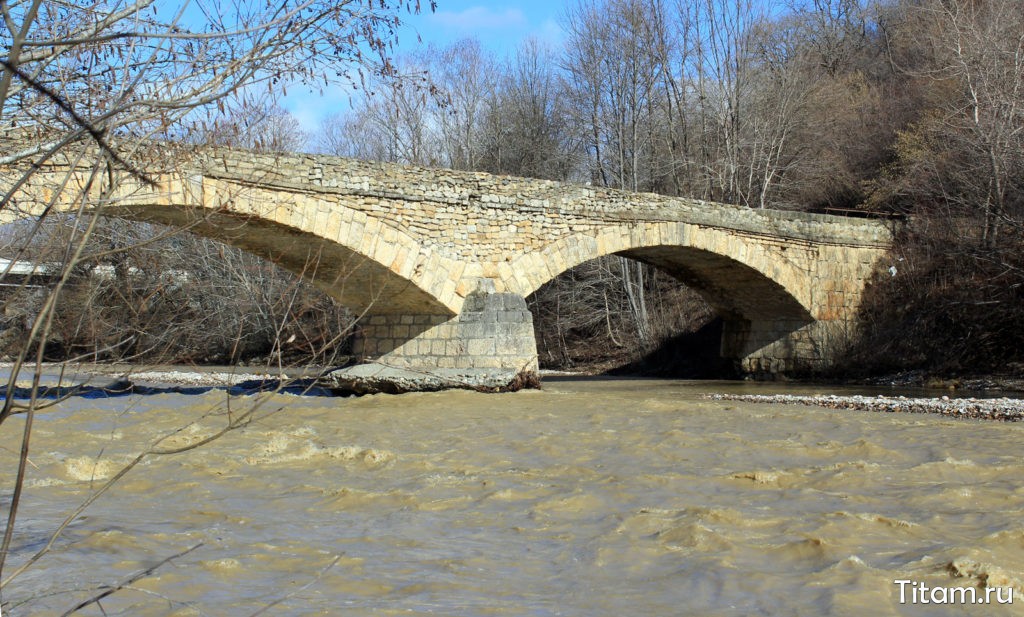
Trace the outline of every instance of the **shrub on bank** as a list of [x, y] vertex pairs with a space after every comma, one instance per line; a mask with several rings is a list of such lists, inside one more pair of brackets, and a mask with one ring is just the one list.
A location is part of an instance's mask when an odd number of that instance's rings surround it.
[[879, 374], [918, 369], [940, 375], [1000, 374], [1021, 372], [1024, 360], [1024, 236], [1015, 228], [1007, 227], [996, 246], [986, 246], [969, 222], [918, 218], [909, 222], [897, 239], [892, 264], [894, 271], [881, 271], [872, 280], [865, 294], [861, 312], [861, 336], [839, 367], [840, 372], [856, 375]]

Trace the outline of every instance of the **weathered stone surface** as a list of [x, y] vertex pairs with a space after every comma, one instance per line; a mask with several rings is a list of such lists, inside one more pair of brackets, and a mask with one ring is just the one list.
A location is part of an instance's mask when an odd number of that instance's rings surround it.
[[506, 392], [539, 387], [540, 381], [537, 372], [522, 372], [501, 368], [488, 369], [444, 368], [433, 367], [428, 370], [416, 370], [389, 366], [378, 363], [368, 363], [345, 368], [326, 374], [317, 380], [317, 386], [358, 394], [375, 394], [379, 393], [396, 394], [418, 391], [438, 391], [448, 389], [466, 389], [484, 392]]
[[[379, 361], [390, 366], [407, 368], [441, 366], [463, 369], [491, 369], [506, 368], [516, 373], [537, 371], [538, 367], [532, 317], [523, 298], [517, 294], [486, 292], [490, 286], [485, 284], [481, 290], [468, 295], [459, 315], [441, 323], [436, 320], [426, 320], [419, 326], [404, 325], [408, 316], [380, 315], [365, 317], [359, 329], [354, 353], [365, 360]], [[413, 322], [421, 321], [414, 315]]]
[[[889, 249], [892, 234], [884, 222], [803, 213], [753, 209], [703, 201], [477, 173], [409, 167], [324, 156], [267, 154], [215, 149], [176, 169], [156, 176], [160, 185], [155, 189], [125, 180], [105, 209], [111, 216], [191, 226], [193, 230], [262, 255], [297, 273], [357, 311], [365, 312], [359, 351], [364, 357], [402, 366], [501, 367], [530, 371], [537, 365], [532, 330], [523, 299], [557, 275], [585, 261], [607, 254], [622, 254], [663, 268], [700, 292], [726, 320], [722, 351], [749, 372], [811, 370], [827, 364], [857, 309], [865, 282]], [[0, 212], [0, 223], [41, 212], [68, 171], [58, 161], [35, 176], [18, 194], [16, 203]], [[85, 178], [72, 176], [70, 184], [84, 186]], [[58, 209], [77, 207], [71, 202], [55, 204]], [[479, 323], [505, 325], [480, 329]]]

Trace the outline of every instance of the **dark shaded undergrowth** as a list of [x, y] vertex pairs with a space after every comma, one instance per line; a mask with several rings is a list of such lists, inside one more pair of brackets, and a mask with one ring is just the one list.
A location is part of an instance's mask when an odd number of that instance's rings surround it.
[[944, 376], [988, 374], [1003, 375], [1024, 375], [1024, 238], [1018, 229], [1006, 227], [996, 245], [983, 241], [968, 222], [917, 219], [910, 222], [898, 235], [891, 262], [895, 275], [883, 268], [871, 281], [865, 295], [861, 311], [861, 337], [837, 366], [838, 376], [865, 376], [914, 370]]
[[640, 358], [606, 371], [609, 375], [640, 375], [670, 378], [695, 379], [718, 379], [739, 377], [734, 362], [721, 357], [720, 352], [723, 321], [718, 316], [697, 329], [680, 333], [665, 339], [655, 348]]

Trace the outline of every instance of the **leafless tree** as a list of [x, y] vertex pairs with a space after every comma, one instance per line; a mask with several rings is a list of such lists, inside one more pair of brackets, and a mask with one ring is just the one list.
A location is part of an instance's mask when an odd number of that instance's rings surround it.
[[473, 170], [480, 168], [480, 154], [481, 134], [488, 103], [493, 97], [496, 85], [497, 71], [496, 60], [474, 39], [465, 39], [454, 43], [442, 49], [432, 47], [424, 54], [431, 80], [438, 93], [439, 105], [436, 112], [439, 136], [442, 143], [445, 164], [451, 168]]
[[829, 75], [835, 76], [848, 69], [858, 53], [869, 44], [870, 12], [869, 5], [861, 0], [812, 0], [808, 2], [793, 2], [794, 17], [803, 25], [800, 43], [814, 50], [817, 64]]
[[904, 134], [899, 149], [903, 164], [915, 171], [906, 175], [915, 191], [962, 214], [980, 211], [982, 245], [990, 249], [999, 246], [1001, 229], [1006, 224], [1019, 227], [1024, 210], [1024, 71], [1024, 15], [1018, 2], [1003, 0], [940, 2], [936, 0], [908, 6], [903, 28], [913, 28], [919, 35], [910, 41], [922, 41], [926, 55], [915, 64], [902, 67], [911, 75], [926, 76], [934, 81], [942, 99], [911, 131]]
[[426, 67], [418, 57], [402, 57], [395, 61], [391, 72], [366, 78], [361, 82], [358, 96], [353, 98], [353, 108], [350, 112], [334, 114], [322, 122], [317, 141], [318, 149], [329, 154], [358, 158], [408, 164], [431, 165], [441, 164], [441, 152], [437, 124], [432, 121], [436, 108], [435, 89], [429, 79]]
[[587, 126], [588, 149], [592, 154], [594, 179], [606, 186], [635, 190], [647, 189], [650, 181], [642, 174], [652, 145], [651, 118], [664, 58], [652, 53], [649, 44], [662, 20], [662, 3], [616, 0], [600, 7], [592, 2], [581, 3], [569, 12], [566, 22], [569, 39], [565, 68], [580, 126]]
[[480, 139], [480, 169], [494, 173], [567, 181], [574, 176], [580, 162], [580, 136], [572, 128], [567, 104], [557, 70], [557, 58], [553, 51], [534, 39], [528, 39], [503, 69], [487, 106]]
[[301, 127], [299, 121], [288, 112], [265, 97], [255, 99], [243, 97], [239, 100], [235, 99], [225, 106], [225, 114], [217, 119], [206, 137], [208, 143], [264, 152], [298, 152], [304, 150], [309, 137]]

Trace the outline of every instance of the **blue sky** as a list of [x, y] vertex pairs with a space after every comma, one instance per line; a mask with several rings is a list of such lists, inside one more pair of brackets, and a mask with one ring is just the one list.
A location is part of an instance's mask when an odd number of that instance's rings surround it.
[[[403, 26], [399, 34], [398, 53], [408, 53], [432, 43], [441, 47], [467, 37], [476, 37], [483, 47], [502, 57], [514, 51], [523, 40], [532, 37], [558, 45], [562, 39], [560, 22], [569, 0], [525, 0], [517, 2], [482, 2], [478, 0], [438, 0], [437, 12], [429, 12], [429, 0], [420, 0], [425, 10], [419, 15], [403, 14]], [[348, 95], [342, 87], [337, 86], [325, 91], [322, 98], [318, 92], [308, 92], [299, 87], [289, 88], [287, 96], [281, 104], [298, 119], [305, 130], [311, 132], [316, 130], [321, 120], [331, 114], [348, 109]]]
[[[470, 0], [438, 0], [438, 10], [432, 14], [427, 10], [417, 16], [411, 16], [407, 19], [406, 32], [418, 32], [424, 43], [433, 43], [441, 45], [463, 38], [472, 36], [478, 38], [484, 46], [500, 54], [508, 50], [514, 50], [521, 41], [530, 36], [553, 41], [561, 40], [561, 28], [559, 23], [565, 3], [558, 0], [528, 0], [520, 2], [482, 2]], [[402, 48], [408, 44], [415, 45], [415, 34], [402, 36]]]

